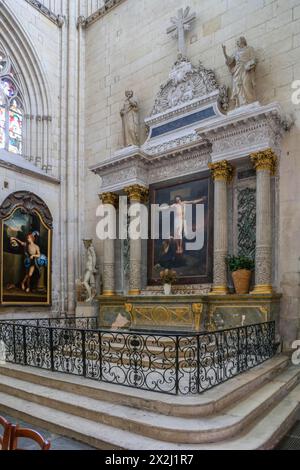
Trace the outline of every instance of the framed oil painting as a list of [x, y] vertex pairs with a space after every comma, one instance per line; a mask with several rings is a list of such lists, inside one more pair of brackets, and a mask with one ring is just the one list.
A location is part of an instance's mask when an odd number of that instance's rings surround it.
[[30, 192], [24, 192], [14, 193], [5, 200], [0, 209], [1, 249], [1, 272], [0, 301], [2, 305], [26, 306], [31, 305], [51, 305], [51, 257], [52, 235], [52, 217], [47, 207], [41, 199]]
[[[160, 284], [160, 272], [164, 269], [172, 269], [176, 271], [177, 284], [203, 284], [212, 282], [213, 230], [213, 186], [210, 178], [211, 177], [198, 177], [188, 181], [177, 182], [176, 184], [157, 184], [150, 187], [150, 204], [156, 204], [163, 208], [159, 215], [156, 240], [149, 237], [148, 246], [148, 285], [155, 285]], [[170, 211], [170, 231], [167, 237], [163, 230], [162, 212], [166, 209]], [[198, 234], [202, 240], [197, 249], [196, 236], [193, 244], [193, 233]], [[189, 234], [187, 225], [189, 225]]]

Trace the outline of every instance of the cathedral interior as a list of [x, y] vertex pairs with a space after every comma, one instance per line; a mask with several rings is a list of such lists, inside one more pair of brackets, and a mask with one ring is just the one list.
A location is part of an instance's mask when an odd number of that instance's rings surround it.
[[300, 0], [68, 0], [0, 0], [0, 411], [11, 438], [0, 437], [0, 446], [16, 450], [18, 429], [7, 421], [41, 429], [46, 437], [41, 445], [80, 450], [213, 450], [300, 449], [300, 251], [299, 247], [300, 225]]

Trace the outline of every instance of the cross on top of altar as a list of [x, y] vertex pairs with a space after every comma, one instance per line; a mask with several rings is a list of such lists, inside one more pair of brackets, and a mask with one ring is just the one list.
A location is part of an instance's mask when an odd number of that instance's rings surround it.
[[187, 53], [186, 42], [186, 35], [185, 33], [191, 29], [191, 24], [196, 18], [196, 13], [190, 13], [190, 7], [185, 7], [187, 8], [178, 10], [178, 17], [172, 17], [171, 20], [172, 26], [167, 29], [167, 34], [174, 33], [174, 37], [178, 40], [178, 53], [185, 57]]

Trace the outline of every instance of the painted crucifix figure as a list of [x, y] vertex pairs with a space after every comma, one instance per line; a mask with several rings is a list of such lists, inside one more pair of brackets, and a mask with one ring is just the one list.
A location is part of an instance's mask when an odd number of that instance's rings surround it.
[[196, 18], [196, 13], [190, 13], [190, 6], [185, 9], [180, 9], [178, 12], [178, 17], [171, 17], [172, 26], [167, 29], [168, 34], [174, 33], [174, 35], [178, 40], [178, 52], [181, 56], [186, 57], [187, 53], [186, 46], [186, 37], [185, 33], [190, 30], [191, 24]]

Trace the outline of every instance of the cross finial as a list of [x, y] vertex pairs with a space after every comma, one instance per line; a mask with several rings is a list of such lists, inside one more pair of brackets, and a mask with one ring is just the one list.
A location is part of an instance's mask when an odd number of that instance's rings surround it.
[[186, 41], [185, 32], [191, 29], [191, 24], [196, 18], [196, 13], [190, 13], [190, 7], [186, 7], [185, 10], [181, 8], [178, 12], [178, 17], [171, 17], [172, 26], [167, 29], [167, 34], [174, 33], [174, 35], [178, 40], [178, 53], [185, 57], [186, 57], [187, 53], [186, 48]]

